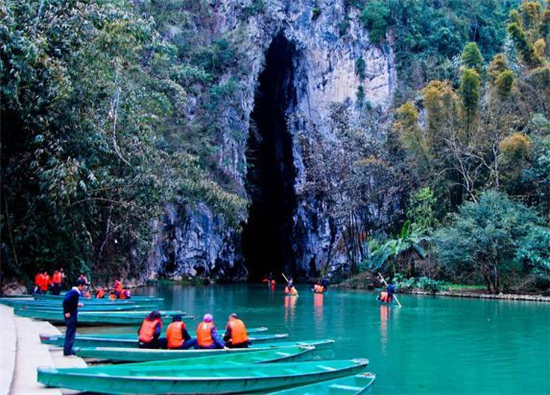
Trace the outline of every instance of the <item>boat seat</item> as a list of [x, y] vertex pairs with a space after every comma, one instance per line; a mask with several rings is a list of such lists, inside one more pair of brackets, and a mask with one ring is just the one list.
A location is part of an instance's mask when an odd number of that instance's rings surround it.
[[319, 366], [320, 369], [323, 369], [327, 371], [335, 371], [336, 369], [332, 367], [328, 366]]

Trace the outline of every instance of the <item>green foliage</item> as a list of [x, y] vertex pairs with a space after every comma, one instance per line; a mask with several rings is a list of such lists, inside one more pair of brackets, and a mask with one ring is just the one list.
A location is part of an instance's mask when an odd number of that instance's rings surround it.
[[466, 125], [470, 126], [477, 114], [480, 97], [480, 89], [481, 81], [480, 76], [475, 69], [471, 69], [463, 68], [461, 73], [460, 92], [466, 116]]
[[363, 58], [364, 57], [359, 57], [356, 61], [355, 67], [356, 71], [356, 75], [358, 76], [360, 81], [362, 81], [365, 79], [366, 75], [365, 66], [365, 62]]
[[407, 216], [410, 221], [413, 229], [419, 229], [423, 231], [429, 232], [438, 225], [438, 221], [435, 215], [434, 208], [436, 201], [432, 190], [428, 187], [422, 187], [410, 197], [407, 212]]
[[550, 278], [550, 228], [539, 226], [532, 226], [530, 231], [521, 241], [515, 257], [515, 262], [523, 266], [524, 270], [531, 272], [538, 276]]
[[433, 294], [439, 292], [448, 290], [447, 284], [443, 281], [434, 280], [427, 277], [421, 277], [417, 278], [413, 277], [409, 278], [405, 278], [401, 273], [397, 273], [392, 280], [392, 282], [400, 292], [409, 292], [417, 289], [425, 292], [429, 292]]
[[472, 41], [465, 46], [461, 56], [461, 59], [464, 66], [469, 69], [475, 69], [478, 74], [482, 74], [484, 60], [482, 55], [476, 43]]
[[520, 240], [528, 234], [532, 225], [538, 220], [534, 212], [523, 205], [512, 201], [504, 194], [493, 191], [486, 191], [480, 197], [477, 203], [467, 202], [460, 206], [459, 212], [450, 216], [450, 224], [436, 231], [434, 238], [437, 246], [440, 262], [448, 269], [463, 272], [474, 270], [484, 279], [490, 292], [499, 293], [509, 274], [515, 269], [514, 258], [518, 250]]
[[[179, 61], [181, 47], [162, 41], [155, 30], [156, 24], [126, 2], [85, 2], [8, 0], [2, 4], [0, 35], [3, 44], [1, 69], [2, 121], [2, 236], [3, 260], [6, 270], [22, 277], [30, 275], [35, 268], [52, 270], [62, 265], [71, 276], [84, 267], [98, 276], [139, 275], [149, 250], [152, 230], [151, 220], [160, 216], [165, 202], [181, 199], [191, 206], [203, 200], [235, 226], [241, 221], [246, 201], [221, 187], [204, 166], [208, 144], [197, 144], [181, 110], [187, 103], [189, 92], [213, 80], [212, 73], [219, 73], [235, 60], [235, 52], [230, 44], [222, 40], [199, 49], [195, 65]], [[187, 139], [185, 145], [173, 138], [174, 124]]]
[[507, 98], [510, 94], [512, 89], [515, 78], [513, 72], [510, 70], [505, 70], [496, 76], [495, 84], [498, 94], [503, 98]]
[[388, 28], [391, 22], [390, 15], [390, 10], [386, 2], [374, 0], [376, 1], [369, 1], [363, 10], [360, 18], [362, 23], [369, 32], [369, 38], [372, 43], [380, 43], [385, 39]]
[[527, 39], [527, 37], [523, 29], [516, 23], [511, 23], [508, 27], [508, 32], [515, 44], [523, 59], [527, 64], [532, 65], [536, 64], [536, 59], [533, 54], [533, 50]]

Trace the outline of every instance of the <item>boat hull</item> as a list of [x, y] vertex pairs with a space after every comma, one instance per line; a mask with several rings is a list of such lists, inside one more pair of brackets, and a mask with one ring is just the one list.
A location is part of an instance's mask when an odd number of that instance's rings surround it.
[[267, 395], [331, 395], [335, 394], [344, 395], [362, 395], [370, 393], [376, 377], [376, 375], [372, 373], [363, 373], [359, 374], [313, 384], [272, 392]]
[[195, 350], [169, 350], [147, 349], [120, 348], [110, 347], [74, 348], [76, 354], [81, 357], [115, 361], [136, 362], [141, 362], [172, 359], [191, 358], [220, 355], [228, 352], [235, 353], [244, 353], [256, 350], [265, 350], [290, 346], [313, 346], [317, 350], [332, 347], [335, 342], [332, 340], [318, 340], [314, 341], [288, 342], [279, 342], [254, 345], [245, 349], [234, 349], [227, 351], [222, 349], [208, 350], [203, 349]]
[[101, 393], [124, 394], [164, 394], [168, 393], [191, 394], [207, 394], [264, 392], [289, 387], [299, 386], [337, 378], [358, 373], [364, 370], [368, 364], [368, 360], [351, 360], [349, 361], [322, 361], [295, 363], [248, 364], [216, 366], [207, 368], [200, 366], [182, 368], [175, 376], [169, 375], [165, 376], [156, 371], [151, 372], [152, 376], [148, 377], [148, 371], [144, 370], [131, 376], [123, 376], [89, 373], [74, 371], [78, 369], [59, 370], [50, 368], [38, 368], [38, 381], [45, 385]]

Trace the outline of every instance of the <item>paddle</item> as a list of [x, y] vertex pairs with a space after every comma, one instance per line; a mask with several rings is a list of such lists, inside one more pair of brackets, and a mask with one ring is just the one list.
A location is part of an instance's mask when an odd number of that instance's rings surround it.
[[[379, 272], [378, 274], [386, 286], [387, 287], [389, 286], [385, 279], [384, 278]], [[395, 294], [391, 295], [394, 297], [396, 301], [399, 306], [399, 307], [403, 307], [402, 306], [399, 301]]]
[[286, 282], [289, 283], [289, 281], [283, 272], [282, 275]]

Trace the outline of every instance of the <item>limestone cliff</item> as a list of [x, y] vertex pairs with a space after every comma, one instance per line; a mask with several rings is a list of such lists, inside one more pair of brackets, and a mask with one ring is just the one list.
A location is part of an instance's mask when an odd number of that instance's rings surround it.
[[[276, 136], [274, 142], [281, 145], [272, 153], [280, 161], [290, 158], [291, 163], [280, 163], [272, 171], [291, 180], [291, 186], [281, 185], [280, 193], [293, 194], [292, 199], [284, 197], [280, 215], [287, 216], [279, 225], [280, 240], [264, 248], [282, 248], [283, 266], [257, 262], [260, 252], [250, 255], [243, 251], [242, 231], [231, 228], [205, 204], [192, 209], [175, 203], [167, 206], [165, 216], [158, 222], [149, 265], [149, 277], [203, 276], [212, 278], [243, 279], [252, 272], [256, 275], [278, 268], [302, 277], [314, 277], [322, 271], [345, 271], [365, 253], [361, 249], [349, 248], [350, 225], [382, 227], [390, 222], [390, 212], [396, 211], [389, 192], [378, 195], [360, 209], [367, 214], [351, 218], [338, 210], [338, 200], [354, 199], [345, 190], [345, 184], [355, 170], [343, 173], [333, 166], [339, 158], [349, 159], [351, 164], [364, 159], [367, 152], [378, 152], [383, 138], [387, 112], [392, 102], [396, 76], [391, 45], [372, 45], [355, 9], [346, 9], [344, 0], [265, 1], [255, 12], [249, 12], [259, 1], [227, 0], [209, 2], [215, 17], [211, 25], [213, 37], [228, 37], [237, 42], [248, 60], [247, 73], [239, 79], [239, 88], [232, 101], [219, 116], [225, 130], [219, 155], [219, 161], [226, 173], [232, 177], [241, 193], [250, 197], [252, 215], [256, 199], [268, 199], [269, 181], [264, 181], [266, 189], [254, 196], [255, 180], [263, 170], [250, 170], [250, 162], [256, 161], [256, 168], [262, 165], [262, 158], [253, 158], [249, 147], [255, 143], [261, 151], [261, 144], [271, 138], [262, 131], [262, 119], [269, 115], [258, 110], [259, 92], [270, 82], [261, 82], [262, 73], [269, 67], [266, 60], [271, 49], [273, 59], [286, 51], [290, 66], [272, 66], [274, 73], [282, 73], [277, 67], [290, 68], [280, 77], [286, 80], [266, 91], [287, 99], [278, 107], [286, 122], [283, 133], [288, 137], [288, 144]], [[356, 150], [341, 136], [351, 130], [362, 144]], [[376, 176], [367, 174], [368, 188], [375, 189], [377, 182]], [[190, 101], [189, 113], [201, 101], [199, 96]], [[250, 226], [245, 224], [244, 232], [255, 232]], [[246, 235], [253, 245], [261, 242]], [[333, 192], [328, 194], [323, 188], [324, 184]], [[280, 153], [289, 148], [291, 153]]]

